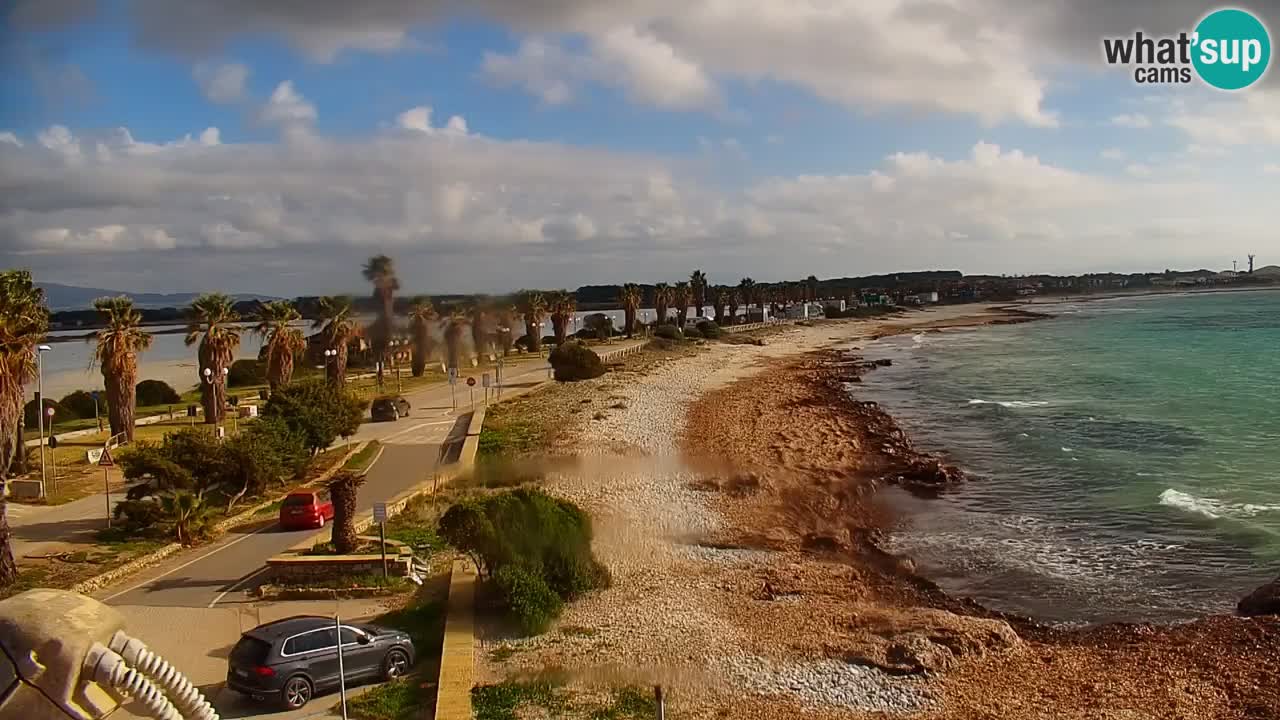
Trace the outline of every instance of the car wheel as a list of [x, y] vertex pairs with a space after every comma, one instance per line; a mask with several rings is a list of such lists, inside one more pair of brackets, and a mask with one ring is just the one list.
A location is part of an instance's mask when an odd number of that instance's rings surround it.
[[383, 676], [385, 680], [392, 680], [404, 676], [409, 671], [409, 659], [407, 654], [403, 650], [397, 649], [392, 649], [387, 655], [383, 664]]
[[311, 699], [313, 692], [313, 687], [311, 683], [306, 677], [299, 675], [290, 678], [285, 684], [281, 692], [281, 700], [284, 707], [291, 710], [303, 707]]

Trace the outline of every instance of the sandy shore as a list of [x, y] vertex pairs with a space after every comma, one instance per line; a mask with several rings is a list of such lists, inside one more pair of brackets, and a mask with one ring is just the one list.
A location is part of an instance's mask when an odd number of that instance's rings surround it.
[[581, 419], [558, 452], [579, 457], [577, 468], [550, 473], [547, 488], [588, 508], [597, 525], [596, 551], [614, 574], [614, 586], [571, 605], [553, 632], [530, 640], [488, 637], [478, 650], [478, 682], [562, 667], [586, 691], [604, 681], [669, 686], [671, 718], [849, 718], [894, 716], [935, 719], [1004, 718], [1196, 718], [1280, 718], [1280, 688], [1274, 659], [1280, 656], [1280, 622], [1216, 618], [1173, 628], [1109, 626], [1078, 634], [1051, 631], [1019, 618], [1006, 618], [945, 594], [913, 572], [911, 561], [879, 551], [878, 534], [890, 519], [876, 500], [876, 489], [891, 482], [920, 490], [959, 480], [947, 467], [919, 453], [879, 408], [848, 401], [838, 385], [866, 371], [855, 356], [831, 354], [831, 347], [852, 351], [871, 336], [1035, 319], [976, 305], [940, 308], [876, 322], [835, 322], [785, 329], [762, 346], [714, 344], [697, 356], [673, 360], [645, 374], [592, 381], [608, 408]]

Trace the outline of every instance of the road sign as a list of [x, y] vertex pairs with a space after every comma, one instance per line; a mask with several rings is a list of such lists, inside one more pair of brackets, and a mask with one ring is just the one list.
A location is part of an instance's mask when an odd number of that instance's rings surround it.
[[482, 376], [482, 385], [485, 389], [491, 387], [491, 377], [489, 373], [484, 373]]
[[457, 380], [458, 375], [458, 371], [456, 367], [448, 368], [448, 380], [450, 385], [455, 385]]
[[467, 380], [467, 384], [469, 387], [473, 387], [476, 385], [476, 381], [474, 377], [468, 377]]
[[98, 466], [105, 467], [110, 467], [115, 465], [109, 449], [104, 447], [101, 455], [98, 461]]
[[100, 399], [100, 392], [96, 390], [95, 390], [90, 393], [94, 400], [96, 400]]
[[52, 449], [56, 449], [58, 446], [58, 440], [56, 436], [50, 434], [48, 441], [48, 446]]
[[375, 503], [373, 506], [373, 518], [375, 523], [384, 523], [387, 519], [387, 510], [386, 503]]

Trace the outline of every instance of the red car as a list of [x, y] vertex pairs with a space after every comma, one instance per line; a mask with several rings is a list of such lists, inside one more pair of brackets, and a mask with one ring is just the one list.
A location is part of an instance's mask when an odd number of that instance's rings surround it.
[[280, 510], [279, 524], [285, 529], [303, 528], [322, 528], [326, 521], [334, 517], [334, 509], [328, 490], [300, 491], [289, 494], [283, 501]]

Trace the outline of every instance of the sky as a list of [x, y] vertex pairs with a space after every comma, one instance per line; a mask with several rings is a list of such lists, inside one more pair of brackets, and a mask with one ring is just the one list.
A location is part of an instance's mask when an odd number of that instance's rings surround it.
[[[938, 269], [1007, 274], [1229, 268], [1253, 252], [1261, 266], [1280, 262], [1280, 70], [1239, 92], [1223, 92], [1202, 84], [1147, 85], [1102, 61], [1102, 38], [1187, 31], [1217, 5], [1177, 0], [664, 0], [108, 0], [8, 0], [0, 9], [0, 268], [29, 267], [39, 280], [141, 292], [228, 291], [292, 296], [365, 291], [359, 265], [372, 254], [390, 254], [409, 293], [460, 293], [682, 279], [701, 267], [714, 284]], [[1240, 3], [1272, 28], [1280, 28], [1280, 0]]]

